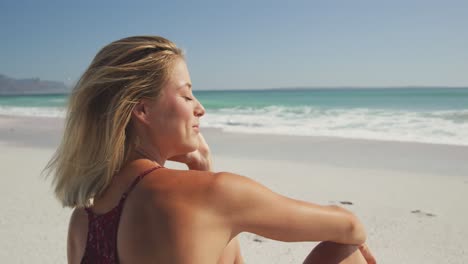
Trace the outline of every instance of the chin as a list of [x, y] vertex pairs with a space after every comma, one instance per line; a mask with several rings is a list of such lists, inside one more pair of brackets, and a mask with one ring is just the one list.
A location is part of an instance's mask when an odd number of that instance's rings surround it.
[[182, 153], [180, 154], [186, 154], [197, 150], [199, 145], [198, 142], [187, 142], [181, 146], [180, 147]]

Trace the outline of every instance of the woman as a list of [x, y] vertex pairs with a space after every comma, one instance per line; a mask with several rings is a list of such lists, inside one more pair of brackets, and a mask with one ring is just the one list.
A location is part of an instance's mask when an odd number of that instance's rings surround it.
[[[71, 95], [64, 136], [56, 153], [46, 168], [52, 174], [55, 193], [64, 206], [74, 207], [69, 226], [68, 243], [68, 263], [182, 263], [198, 264], [214, 263], [243, 263], [236, 235], [242, 232], [250, 232], [280, 241], [324, 241], [315, 248], [306, 259], [304, 263], [375, 263], [365, 244], [366, 235], [363, 226], [356, 217], [344, 209], [334, 206], [321, 206], [291, 199], [275, 193], [249, 178], [226, 172], [212, 173], [210, 150], [199, 130], [200, 119], [206, 111], [192, 93], [192, 85], [182, 52], [170, 40], [154, 36], [128, 37], [114, 42], [103, 48], [96, 56], [77, 84]], [[185, 163], [189, 170], [175, 170], [162, 167], [167, 160]]]

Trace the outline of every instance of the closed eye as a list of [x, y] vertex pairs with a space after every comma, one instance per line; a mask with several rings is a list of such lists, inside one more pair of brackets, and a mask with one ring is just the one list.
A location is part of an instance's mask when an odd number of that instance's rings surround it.
[[186, 101], [190, 101], [194, 99], [191, 98], [186, 96], [183, 96]]

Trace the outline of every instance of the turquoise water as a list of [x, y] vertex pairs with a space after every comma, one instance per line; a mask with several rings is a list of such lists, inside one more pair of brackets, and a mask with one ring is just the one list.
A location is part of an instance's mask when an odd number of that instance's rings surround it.
[[[219, 91], [193, 91], [207, 110], [201, 122], [202, 126], [220, 128], [226, 131], [246, 133], [257, 133], [338, 137], [434, 143], [461, 145], [468, 145], [468, 88], [410, 88], [368, 89], [345, 88], [341, 89], [306, 89]], [[67, 95], [38, 95], [36, 96], [0, 96], [0, 115], [64, 117]]]
[[[309, 106], [329, 109], [334, 108], [358, 108], [422, 110], [459, 110], [468, 109], [468, 88], [424, 88], [412, 89], [408, 88], [366, 89], [344, 88], [342, 89], [313, 89], [279, 90], [227, 91], [194, 91], [194, 93], [203, 104], [206, 109], [241, 108], [259, 108], [271, 106], [284, 106], [288, 107]], [[21, 107], [65, 107], [67, 100], [67, 95], [26, 95], [24, 96], [0, 96], [0, 106]]]
[[31, 107], [65, 107], [69, 95], [57, 94], [59, 95], [35, 95], [5, 96], [0, 96], [0, 107], [22, 107], [26, 108]]
[[253, 108], [265, 107], [274, 105], [277, 106], [295, 107], [300, 106], [311, 106], [329, 109], [334, 108], [367, 108], [419, 110], [445, 110], [468, 109], [468, 89], [452, 88], [421, 88], [415, 89], [405, 88], [371, 89], [356, 89], [345, 88], [341, 89], [318, 89], [276, 90], [262, 91], [264, 90], [250, 91], [202, 91], [194, 92], [207, 109], [217, 109], [233, 107], [255, 107]]

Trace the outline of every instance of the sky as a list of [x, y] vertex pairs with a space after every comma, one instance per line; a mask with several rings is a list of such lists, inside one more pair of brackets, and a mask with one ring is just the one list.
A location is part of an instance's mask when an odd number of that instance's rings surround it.
[[160, 35], [173, 41], [185, 51], [194, 89], [206, 90], [229, 89], [258, 89], [300, 87], [344, 87], [433, 86], [468, 86], [468, 0], [417, 1], [403, 0], [381, 1], [377, 0], [269, 1], [121, 1], [115, 0], [87, 1], [44, 1], [1, 0], [0, 5], [0, 73], [15, 78], [37, 78], [64, 82], [70, 86], [79, 78], [101, 47], [115, 40], [134, 35]]

